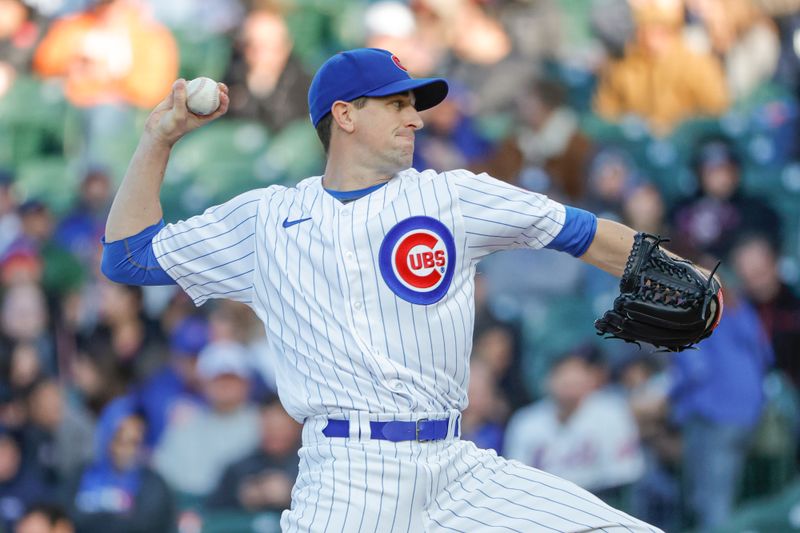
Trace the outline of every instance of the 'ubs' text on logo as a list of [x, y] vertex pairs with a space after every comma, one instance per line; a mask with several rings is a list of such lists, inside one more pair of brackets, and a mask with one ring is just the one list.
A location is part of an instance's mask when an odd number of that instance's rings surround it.
[[418, 216], [401, 221], [388, 232], [382, 243], [379, 255], [380, 268], [384, 280], [392, 291], [405, 300], [418, 304], [431, 304], [441, 299], [449, 287], [455, 268], [455, 247], [452, 235], [447, 227], [437, 220], [430, 217]]

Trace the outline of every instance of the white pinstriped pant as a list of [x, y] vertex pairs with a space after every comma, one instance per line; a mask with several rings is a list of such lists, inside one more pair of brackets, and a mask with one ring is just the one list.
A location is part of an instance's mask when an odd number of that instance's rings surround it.
[[514, 461], [497, 456], [493, 451], [478, 449], [473, 443], [452, 437], [459, 413], [450, 413], [450, 431], [446, 440], [422, 443], [411, 441], [395, 443], [368, 439], [369, 420], [388, 420], [445, 419], [449, 414], [436, 413], [382, 416], [359, 413], [331, 417], [350, 420], [351, 438], [328, 438], [322, 435], [328, 416], [308, 418], [304, 426], [299, 475], [292, 493], [292, 506], [280, 518], [283, 533], [306, 532], [320, 533], [391, 532], [512, 532], [527, 533], [550, 532], [659, 532], [661, 531], [607, 505], [591, 494], [570, 482]]

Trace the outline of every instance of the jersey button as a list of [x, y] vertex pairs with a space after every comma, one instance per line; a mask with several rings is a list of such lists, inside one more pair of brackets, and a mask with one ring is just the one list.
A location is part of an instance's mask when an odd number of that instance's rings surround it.
[[362, 306], [363, 306], [362, 302], [358, 301], [354, 301], [353, 303], [353, 307], [357, 310], [361, 310]]
[[345, 255], [346, 262], [347, 261], [352, 263], [355, 259], [355, 257], [354, 253], [350, 251], [346, 251], [344, 255]]
[[403, 383], [399, 380], [391, 380], [389, 384], [390, 384], [390, 388], [394, 391], [398, 392], [404, 389]]

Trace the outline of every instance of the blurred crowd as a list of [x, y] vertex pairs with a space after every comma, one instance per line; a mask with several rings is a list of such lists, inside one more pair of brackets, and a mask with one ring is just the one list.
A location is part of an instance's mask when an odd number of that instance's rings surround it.
[[392, 50], [414, 76], [444, 76], [452, 86], [447, 101], [423, 114], [425, 127], [417, 136], [415, 168], [468, 168], [671, 239], [668, 248], [710, 268], [722, 260], [726, 313], [715, 334], [694, 349], [674, 355], [595, 336], [591, 321], [613, 302], [618, 280], [560, 253], [516, 250], [490, 256], [479, 265], [469, 404], [463, 416], [463, 439], [574, 481], [614, 505], [670, 532], [722, 528], [743, 504], [782, 492], [797, 482], [800, 359], [800, 152], [797, 148], [800, 77], [800, 0], [0, 0], [0, 532], [121, 532], [276, 531], [296, 476], [301, 425], [287, 416], [276, 396], [273, 367], [279, 354], [268, 353], [262, 326], [247, 306], [222, 301], [197, 308], [175, 287], [144, 289], [113, 284], [99, 273], [100, 244], [108, 209], [149, 109], [168, 93], [175, 77], [211, 76], [230, 85], [229, 115], [189, 135], [175, 147], [162, 197], [167, 221], [190, 215], [246, 189], [294, 182], [323, 170], [323, 154], [308, 119], [306, 93], [315, 69], [335, 51], [367, 45]]

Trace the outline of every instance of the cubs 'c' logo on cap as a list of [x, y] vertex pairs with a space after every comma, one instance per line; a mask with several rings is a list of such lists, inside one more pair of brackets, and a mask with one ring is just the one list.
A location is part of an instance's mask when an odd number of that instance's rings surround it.
[[415, 216], [401, 221], [386, 234], [379, 251], [379, 265], [383, 279], [392, 291], [403, 299], [412, 303], [426, 305], [435, 303], [444, 297], [451, 283], [454, 274], [456, 256], [454, 239], [448, 228], [438, 220], [425, 216]]
[[399, 59], [396, 55], [392, 55], [391, 58], [395, 65], [402, 70], [407, 72], [407, 68], [403, 66]]

